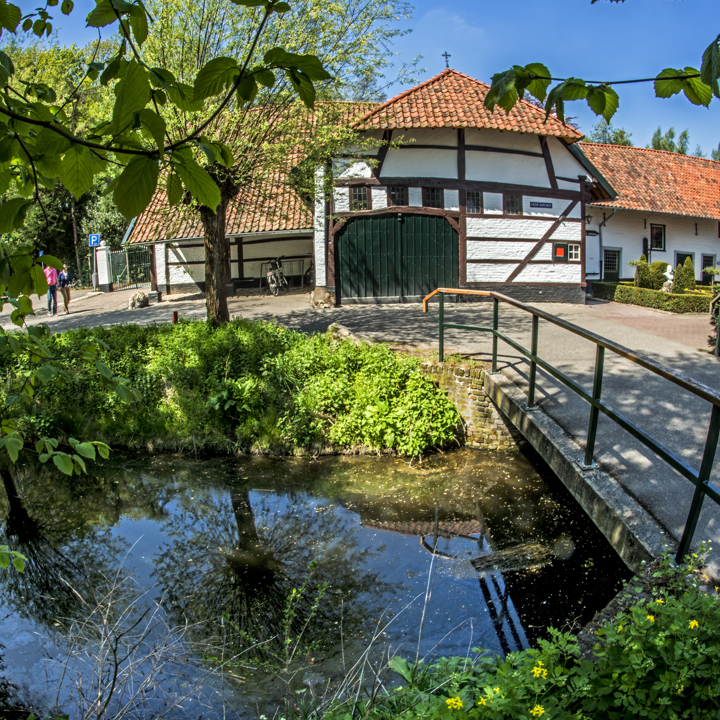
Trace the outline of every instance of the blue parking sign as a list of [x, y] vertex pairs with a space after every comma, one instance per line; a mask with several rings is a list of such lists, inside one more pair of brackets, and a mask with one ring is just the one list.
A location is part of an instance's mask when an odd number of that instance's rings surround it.
[[89, 246], [92, 247], [96, 247], [100, 245], [100, 235], [98, 234], [90, 234], [89, 237]]

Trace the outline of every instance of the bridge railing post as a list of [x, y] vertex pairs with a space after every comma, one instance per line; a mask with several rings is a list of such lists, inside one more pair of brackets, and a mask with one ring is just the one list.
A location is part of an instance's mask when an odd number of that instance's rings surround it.
[[709, 482], [717, 448], [718, 440], [720, 436], [720, 407], [713, 404], [702, 461], [692, 502], [678, 550], [676, 561], [681, 563], [690, 548], [700, 515], [705, 495], [706, 486]]
[[499, 301], [497, 298], [493, 298], [493, 323], [492, 328], [493, 328], [492, 351], [492, 366], [491, 371], [493, 374], [498, 372], [497, 368], [498, 348], [499, 311]]
[[[583, 468], [584, 469], [591, 469], [595, 467], [593, 458], [597, 432], [599, 416], [599, 409], [595, 403], [591, 404], [590, 416]], [[601, 399], [604, 366], [604, 360], [605, 348], [597, 344], [596, 349], [596, 360], [592, 396], [593, 400], [598, 401]]]
[[439, 346], [438, 355], [440, 363], [444, 362], [444, 293], [440, 292], [439, 295], [439, 307], [438, 311], [439, 325]]
[[536, 360], [537, 356], [538, 348], [539, 317], [533, 313], [532, 318], [531, 351], [528, 392], [528, 410], [532, 410], [536, 408], [535, 399], [535, 393], [537, 366]]

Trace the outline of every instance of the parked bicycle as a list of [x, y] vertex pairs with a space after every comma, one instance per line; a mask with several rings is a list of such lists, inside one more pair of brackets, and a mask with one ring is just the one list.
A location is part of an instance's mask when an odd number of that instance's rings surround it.
[[266, 274], [267, 283], [274, 296], [278, 295], [281, 289], [289, 292], [289, 285], [282, 269], [282, 259], [286, 256], [281, 256], [270, 261], [270, 268]]

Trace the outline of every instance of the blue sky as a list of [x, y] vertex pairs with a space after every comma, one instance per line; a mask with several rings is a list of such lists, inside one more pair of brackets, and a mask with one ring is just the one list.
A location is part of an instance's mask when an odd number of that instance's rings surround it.
[[[420, 81], [432, 77], [446, 66], [441, 54], [446, 51], [451, 54], [450, 63], [455, 69], [487, 82], [493, 74], [511, 66], [536, 61], [545, 62], [555, 77], [578, 76], [588, 80], [614, 80], [653, 76], [666, 67], [699, 66], [703, 50], [720, 31], [720, 6], [717, 0], [628, 0], [622, 5], [601, 0], [593, 5], [586, 0], [414, 0], [415, 14], [404, 26], [413, 31], [397, 41], [395, 49], [403, 61], [422, 54]], [[699, 143], [707, 154], [720, 143], [720, 101], [714, 100], [709, 109], [692, 105], [682, 96], [666, 99], [655, 99], [652, 84], [620, 87], [620, 108], [612, 123], [631, 132], [635, 145], [645, 145], [658, 125], [690, 130], [691, 150]], [[60, 42], [84, 44], [97, 36], [83, 27], [85, 14], [94, 6], [93, 0], [78, 0], [70, 18], [56, 18]], [[582, 130], [588, 132], [597, 121], [592, 113], [580, 103], [569, 103], [566, 114], [576, 116]]]

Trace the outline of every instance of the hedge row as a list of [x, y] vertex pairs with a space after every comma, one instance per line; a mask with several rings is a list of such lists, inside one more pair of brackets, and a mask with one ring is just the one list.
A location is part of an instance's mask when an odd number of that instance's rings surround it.
[[711, 298], [710, 294], [675, 294], [621, 284], [605, 282], [592, 282], [589, 287], [590, 293], [594, 298], [609, 300], [625, 304], [629, 304], [680, 313], [709, 312]]

